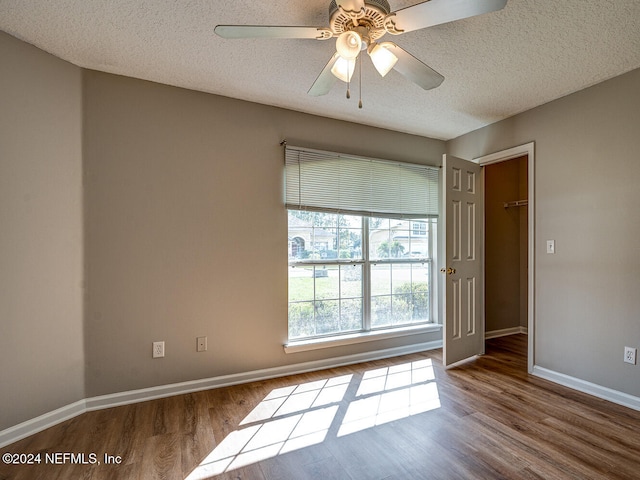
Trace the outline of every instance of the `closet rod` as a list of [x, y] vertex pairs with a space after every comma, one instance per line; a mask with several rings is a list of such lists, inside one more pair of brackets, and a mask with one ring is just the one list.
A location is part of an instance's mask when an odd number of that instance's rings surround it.
[[504, 204], [504, 208], [517, 207], [524, 206], [528, 205], [528, 200], [517, 200], [519, 201], [505, 202]]

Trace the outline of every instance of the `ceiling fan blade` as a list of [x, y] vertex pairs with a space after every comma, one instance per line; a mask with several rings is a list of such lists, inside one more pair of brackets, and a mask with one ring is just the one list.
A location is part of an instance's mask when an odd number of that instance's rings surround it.
[[331, 71], [333, 66], [339, 57], [339, 55], [336, 51], [317, 78], [307, 93], [312, 96], [319, 96], [327, 94], [331, 90], [337, 79]]
[[328, 39], [334, 35], [330, 29], [323, 27], [291, 26], [270, 26], [248, 25], [217, 25], [214, 30], [216, 34], [224, 38], [230, 39], [251, 38], [271, 38], [294, 39]]
[[336, 0], [337, 6], [342, 8], [346, 13], [352, 12], [353, 13], [357, 13], [361, 11], [365, 6], [365, 2], [362, 0]]
[[445, 23], [503, 9], [508, 0], [429, 0], [391, 13], [387, 19], [387, 31], [394, 34], [398, 34]]
[[385, 42], [380, 44], [389, 50], [399, 59], [393, 68], [408, 79], [415, 83], [426, 90], [432, 89], [439, 86], [444, 80], [443, 76], [400, 47], [390, 42]]

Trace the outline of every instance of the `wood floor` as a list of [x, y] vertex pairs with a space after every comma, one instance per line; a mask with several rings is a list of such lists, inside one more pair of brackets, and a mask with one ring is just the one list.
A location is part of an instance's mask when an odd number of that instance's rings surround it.
[[[1, 449], [0, 453], [40, 454], [40, 465], [0, 465], [0, 479], [90, 479], [205, 479], [377, 479], [640, 479], [640, 413], [539, 379], [526, 374], [526, 336], [516, 335], [487, 341], [487, 355], [450, 371], [442, 368], [440, 350], [226, 388], [217, 389], [88, 413]], [[105, 464], [105, 453], [116, 463]]]

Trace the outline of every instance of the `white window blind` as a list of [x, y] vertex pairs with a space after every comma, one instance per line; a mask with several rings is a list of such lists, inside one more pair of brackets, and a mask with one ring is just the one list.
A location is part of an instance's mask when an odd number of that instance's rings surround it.
[[286, 191], [286, 207], [290, 209], [302, 209], [344, 213], [371, 216], [388, 216], [410, 218], [425, 218], [438, 216], [439, 180], [439, 169], [435, 167], [354, 156], [287, 145], [285, 149]]

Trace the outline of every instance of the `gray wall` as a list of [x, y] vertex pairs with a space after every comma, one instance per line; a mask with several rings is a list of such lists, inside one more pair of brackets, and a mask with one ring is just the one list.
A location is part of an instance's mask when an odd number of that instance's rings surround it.
[[[84, 72], [84, 115], [87, 287], [86, 345], [87, 353], [86, 387], [90, 396], [309, 361], [439, 339], [438, 333], [286, 355], [282, 349], [287, 337], [287, 223], [283, 200], [283, 150], [278, 143], [285, 138], [291, 144], [429, 164], [441, 163], [444, 142], [309, 115], [92, 71]], [[151, 342], [165, 340], [166, 358], [151, 359]], [[196, 353], [196, 336], [208, 335], [208, 352]]]
[[[469, 159], [535, 141], [535, 197], [536, 201], [535, 266], [535, 319], [536, 365], [636, 396], [640, 396], [640, 365], [633, 366], [622, 362], [624, 345], [640, 347], [640, 216], [640, 189], [636, 180], [640, 175], [640, 70], [636, 70], [608, 81], [450, 141], [447, 145], [450, 154]], [[556, 240], [556, 255], [546, 254], [545, 242], [548, 238]]]
[[83, 306], [82, 273], [83, 266], [82, 219], [82, 98], [80, 69], [0, 32], [0, 366], [0, 430], [84, 398]]

